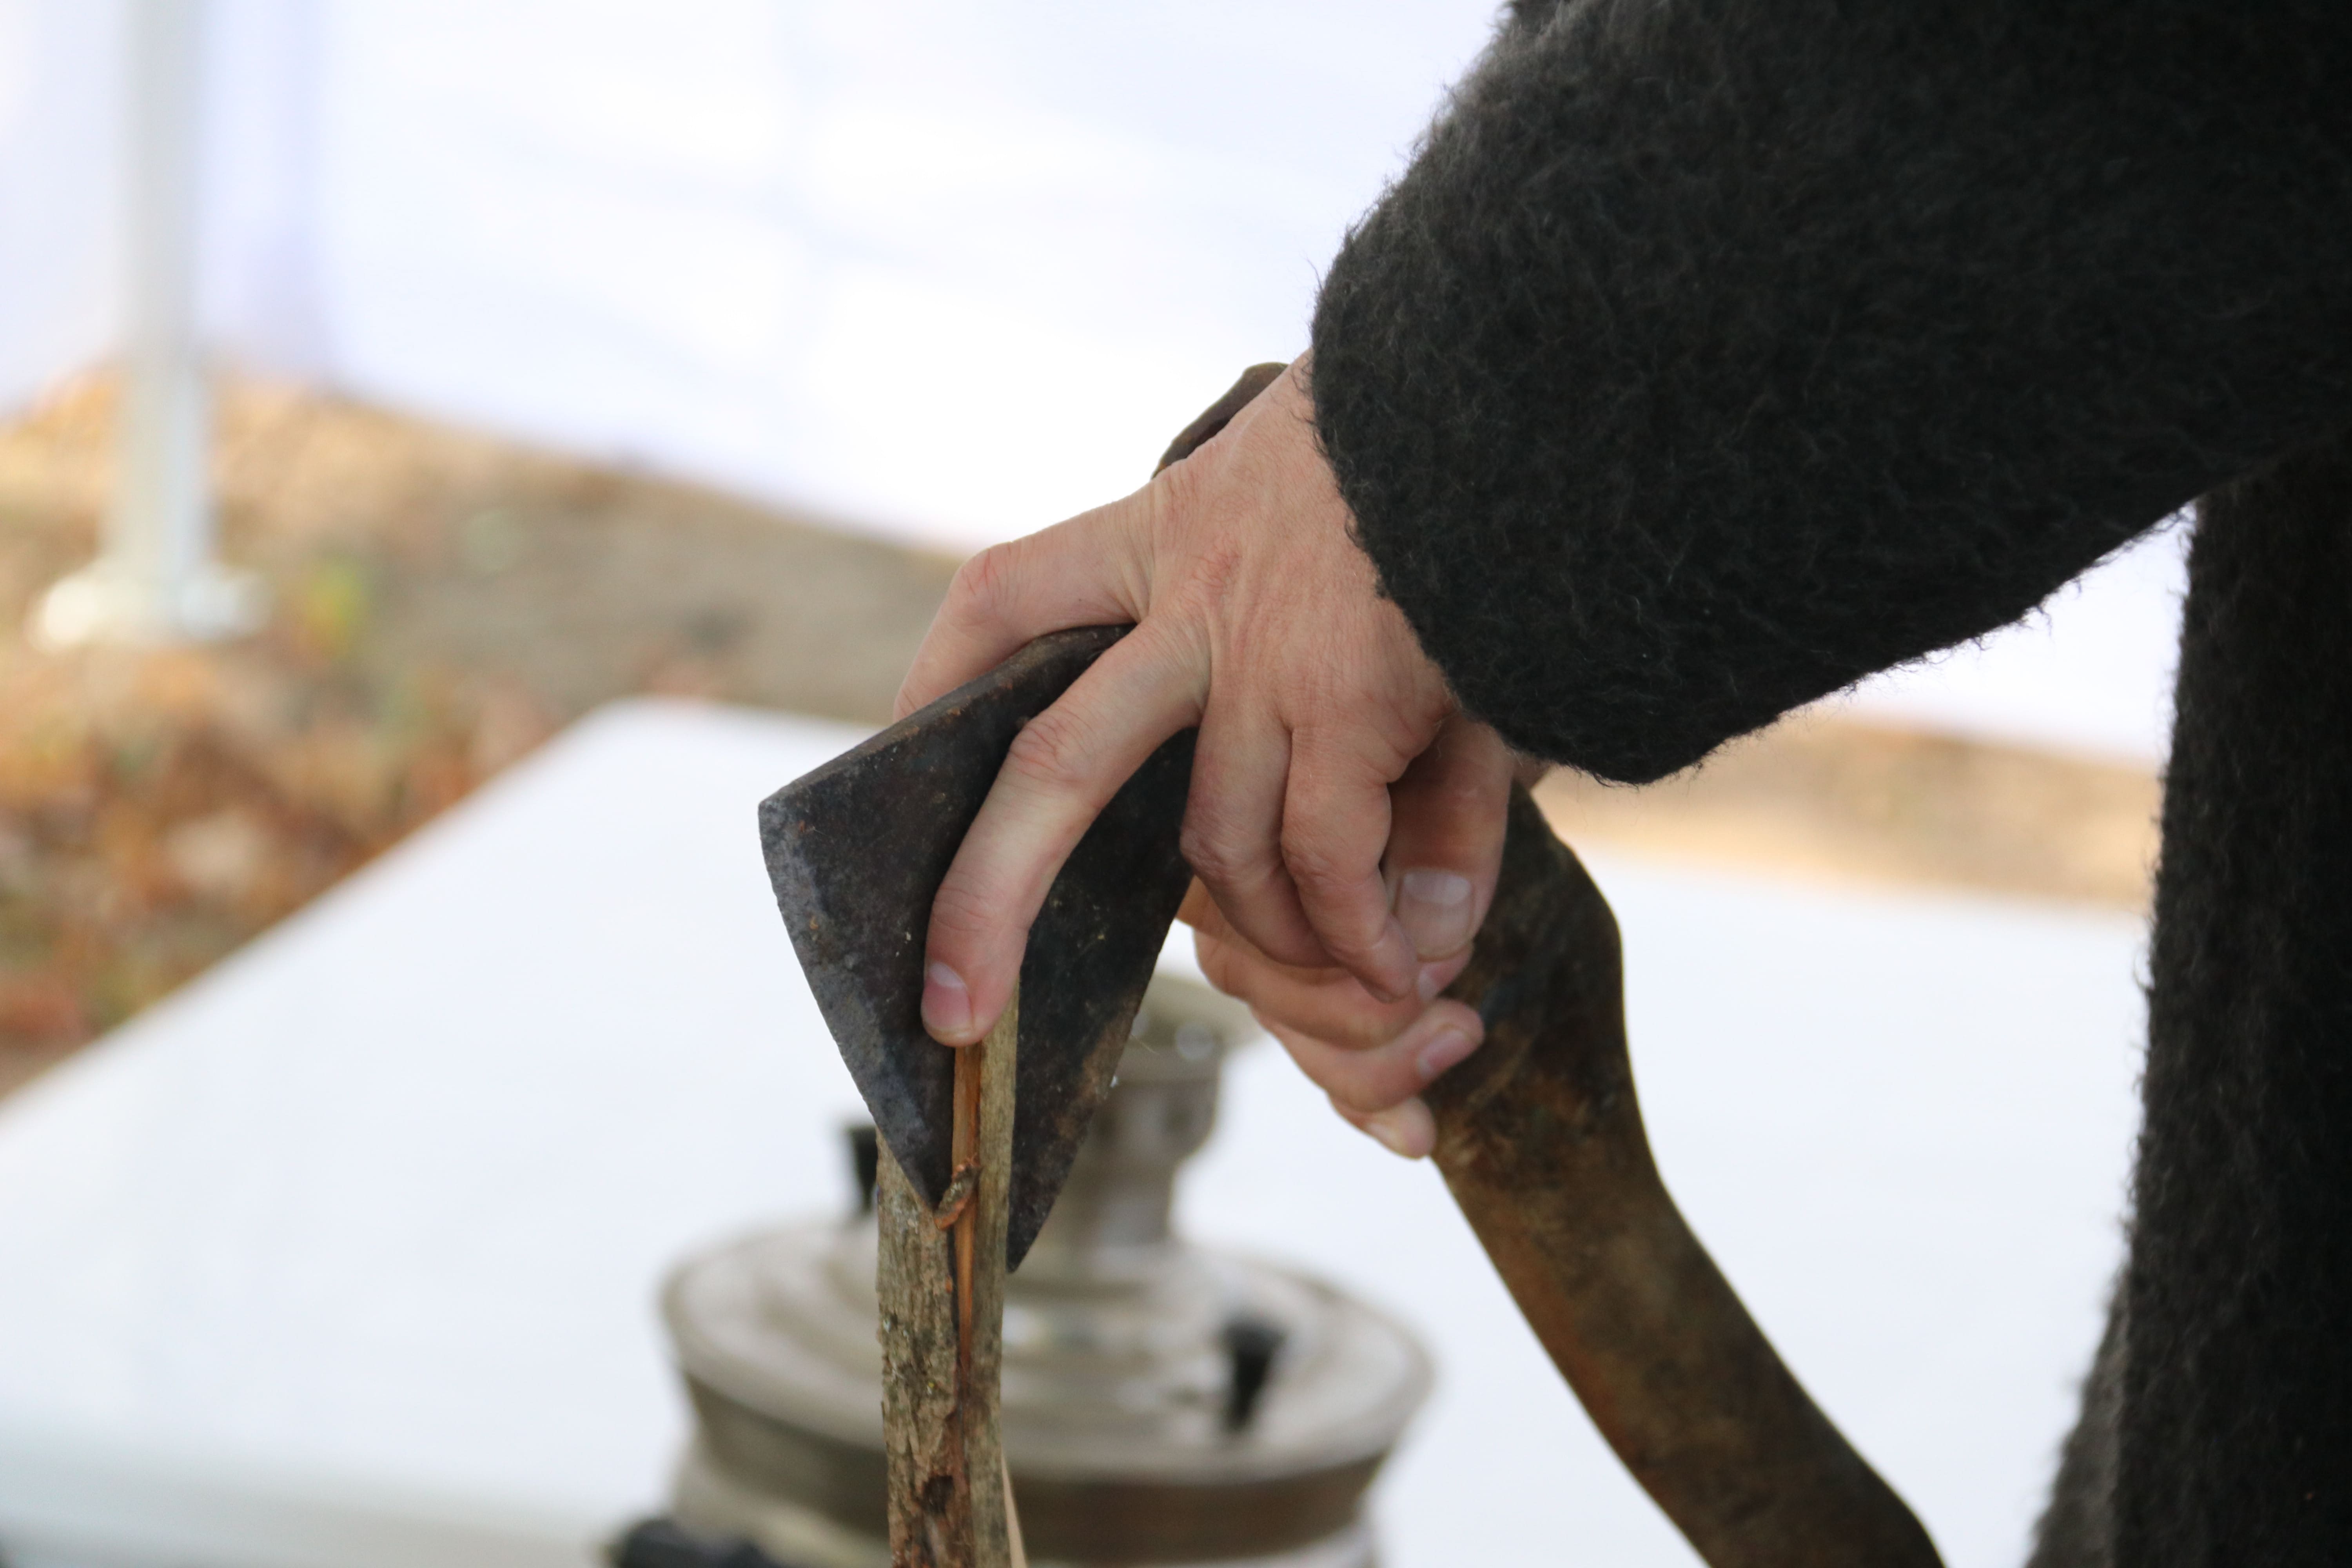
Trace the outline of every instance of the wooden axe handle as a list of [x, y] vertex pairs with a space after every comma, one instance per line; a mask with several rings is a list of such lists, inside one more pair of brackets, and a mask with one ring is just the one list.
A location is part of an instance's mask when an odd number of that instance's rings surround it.
[[1457, 1202], [1549, 1355], [1621, 1459], [1712, 1568], [1927, 1568], [1941, 1561], [1916, 1519], [1814, 1405], [1780, 1359], [1688, 1227], [1661, 1182], [1641, 1121], [1626, 1049], [1618, 930], [1606, 900], [1523, 789], [1515, 789], [1502, 872], [1472, 963], [1448, 993], [1479, 1010], [1487, 1026], [1484, 1046], [1426, 1093], [1438, 1128], [1434, 1158]]
[[1247, 367], [1232, 386], [1181, 432], [1164, 451], [1154, 468], [1155, 475], [1190, 454], [1221, 432], [1236, 415], [1284, 373], [1287, 366], [1280, 363], [1265, 363]]

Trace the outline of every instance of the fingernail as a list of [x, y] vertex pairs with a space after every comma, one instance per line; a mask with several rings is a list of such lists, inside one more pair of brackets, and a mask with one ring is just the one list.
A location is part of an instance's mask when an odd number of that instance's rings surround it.
[[1467, 1057], [1475, 1047], [1476, 1043], [1465, 1030], [1448, 1025], [1441, 1029], [1415, 1054], [1414, 1064], [1422, 1082], [1426, 1084]]
[[1433, 1121], [1423, 1101], [1415, 1098], [1392, 1108], [1363, 1118], [1360, 1126], [1392, 1153], [1410, 1161], [1426, 1157], [1433, 1144]]
[[921, 1011], [925, 1026], [934, 1037], [943, 1039], [959, 1038], [969, 1035], [973, 1018], [969, 990], [960, 974], [942, 963], [931, 963], [926, 969]]
[[1450, 957], [1423, 964], [1419, 972], [1416, 984], [1420, 999], [1425, 1004], [1433, 1001], [1467, 968], [1471, 953], [1466, 950]]
[[1420, 962], [1409, 936], [1397, 918], [1391, 913], [1376, 954], [1367, 966], [1376, 973], [1358, 975], [1364, 986], [1376, 999], [1386, 1004], [1401, 1001], [1418, 991]]
[[1468, 942], [1472, 935], [1473, 888], [1469, 879], [1457, 873], [1436, 869], [1418, 868], [1405, 871], [1400, 879], [1396, 908], [1397, 917], [1422, 958], [1433, 958], [1451, 953]]

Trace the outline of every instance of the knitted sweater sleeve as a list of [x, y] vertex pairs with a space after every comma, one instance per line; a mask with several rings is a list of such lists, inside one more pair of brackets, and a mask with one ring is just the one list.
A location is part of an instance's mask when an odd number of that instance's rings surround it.
[[1313, 324], [1313, 380], [1321, 437], [1382, 582], [1469, 709], [1524, 750], [1622, 781], [1658, 778], [1808, 700], [2021, 616], [2059, 584], [2218, 482], [2352, 420], [2352, 5], [2188, 0], [1570, 0], [1516, 5], [1400, 179], [1352, 234], [1328, 272]]

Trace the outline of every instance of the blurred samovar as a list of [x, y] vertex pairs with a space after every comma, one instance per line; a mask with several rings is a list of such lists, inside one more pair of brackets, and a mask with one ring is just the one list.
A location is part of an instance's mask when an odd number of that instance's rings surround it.
[[[1245, 1011], [1201, 985], [1164, 977], [1154, 982], [1106, 1101], [1051, 1216], [1006, 1291], [1003, 1436], [1030, 1562], [1043, 1565], [1219, 1564], [1225, 1568], [1367, 1568], [1375, 1559], [1363, 1494], [1431, 1384], [1425, 1352], [1392, 1321], [1297, 1271], [1186, 1244], [1171, 1231], [1174, 1173], [1213, 1128], [1223, 1054], [1254, 1030]], [[870, 1130], [862, 1133], [862, 1210], [845, 1222], [811, 1222], [751, 1236], [687, 1262], [669, 1279], [663, 1308], [698, 1418], [696, 1435], [677, 1470], [672, 1516], [635, 1531], [618, 1552], [627, 1568], [704, 1563], [736, 1568], [887, 1568]]]

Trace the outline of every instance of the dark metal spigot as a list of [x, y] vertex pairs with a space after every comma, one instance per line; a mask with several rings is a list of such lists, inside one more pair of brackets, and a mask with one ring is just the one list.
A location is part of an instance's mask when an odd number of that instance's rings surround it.
[[1228, 1433], [1238, 1433], [1245, 1429], [1251, 1422], [1286, 1336], [1282, 1327], [1264, 1319], [1243, 1314], [1227, 1321], [1222, 1334], [1230, 1360], [1230, 1377], [1223, 1425]]

